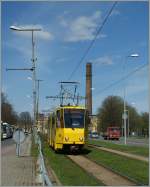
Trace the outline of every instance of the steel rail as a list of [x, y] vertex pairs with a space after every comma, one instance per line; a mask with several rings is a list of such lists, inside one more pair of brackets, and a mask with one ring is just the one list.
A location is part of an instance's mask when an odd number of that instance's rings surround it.
[[[82, 156], [94, 163], [97, 164], [97, 165], [102, 167], [115, 174], [133, 183], [136, 185], [140, 185], [144, 186], [144, 184], [138, 182], [132, 178], [119, 172], [120, 171], [117, 171], [109, 167], [102, 163], [99, 163], [93, 160], [87, 156], [83, 155], [85, 156]], [[70, 155], [66, 156], [77, 165], [78, 165], [73, 159], [68, 156]], [[85, 170], [88, 174], [88, 171], [83, 168], [81, 169]], [[79, 167], [81, 167], [80, 164]]]
[[136, 155], [126, 152], [120, 151], [115, 149], [107, 148], [108, 147], [92, 144], [88, 144], [89, 147], [91, 147], [104, 151], [116, 154], [121, 156], [125, 156], [125, 157], [133, 159], [142, 161], [147, 162], [149, 162], [148, 157], [140, 156], [142, 155], [138, 155], [134, 154]]

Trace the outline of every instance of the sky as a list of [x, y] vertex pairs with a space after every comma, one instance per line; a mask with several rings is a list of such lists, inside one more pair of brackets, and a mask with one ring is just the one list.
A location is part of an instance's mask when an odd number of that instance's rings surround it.
[[[35, 47], [37, 78], [43, 80], [40, 84], [40, 111], [48, 110], [59, 104], [59, 101], [44, 98], [51, 95], [59, 95], [59, 81], [67, 81], [74, 70], [79, 63], [85, 52], [91, 43], [95, 35], [97, 29], [102, 23], [105, 17], [113, 4], [113, 2], [2, 2], [2, 21], [1, 25], [2, 29], [2, 91], [7, 95], [8, 99], [13, 105], [15, 110], [19, 113], [24, 111], [28, 111], [32, 112], [33, 108], [32, 89], [31, 71], [6, 71], [6, 68], [29, 68], [32, 66], [31, 57], [31, 33], [13, 31], [8, 28], [13, 25], [23, 28], [40, 28], [43, 30], [34, 34], [35, 41]], [[84, 59], [69, 81], [80, 81], [79, 90], [80, 95], [85, 96], [85, 80], [86, 62], [92, 62], [92, 83], [93, 105], [93, 114], [95, 114], [105, 98], [111, 95], [117, 95], [123, 98], [124, 88], [126, 92], [126, 100], [129, 104], [134, 106], [138, 112], [148, 112], [148, 66], [142, 68], [137, 72], [130, 75], [129, 78], [105, 90], [111, 84], [119, 80], [124, 76], [139, 67], [148, 63], [148, 2], [118, 2], [91, 48]], [[128, 57], [135, 53], [139, 55], [139, 58]], [[125, 63], [125, 71], [122, 70]]]

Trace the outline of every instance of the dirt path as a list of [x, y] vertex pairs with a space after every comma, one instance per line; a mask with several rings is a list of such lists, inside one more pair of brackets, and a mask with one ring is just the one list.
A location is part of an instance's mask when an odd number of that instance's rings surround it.
[[112, 186], [135, 186], [136, 184], [130, 181], [124, 177], [121, 176], [107, 169], [102, 166], [99, 165], [85, 157], [80, 155], [68, 155], [68, 157], [82, 168], [99, 180], [105, 184], [105, 185]]
[[137, 160], [149, 162], [149, 159], [146, 157], [141, 156], [137, 155], [132, 155], [134, 154], [127, 153], [112, 149], [108, 148], [106, 148], [94, 145], [89, 145], [89, 147], [93, 147], [101, 150], [113, 153], [124, 156], [134, 159], [138, 159]]

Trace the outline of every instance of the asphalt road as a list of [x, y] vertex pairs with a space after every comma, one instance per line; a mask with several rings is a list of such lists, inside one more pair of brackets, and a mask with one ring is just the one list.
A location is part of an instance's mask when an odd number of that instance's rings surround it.
[[[131, 138], [127, 138], [127, 145], [139, 146], [148, 147], [149, 145], [149, 139], [147, 138], [141, 138], [129, 137]], [[124, 143], [124, 137], [121, 137], [119, 141], [115, 140], [104, 140], [103, 137], [99, 136], [101, 137], [98, 139], [94, 139], [94, 140], [107, 142], [111, 142], [111, 143], [123, 145]]]
[[5, 139], [2, 141], [1, 142], [1, 157], [3, 161], [3, 158], [5, 158], [9, 155], [11, 154], [15, 154], [16, 150], [16, 146], [15, 143], [12, 138], [8, 138], [10, 139]]
[[11, 146], [11, 145], [15, 144], [15, 143], [12, 138], [7, 138], [9, 139], [5, 139], [1, 141], [1, 147], [2, 149], [7, 146]]

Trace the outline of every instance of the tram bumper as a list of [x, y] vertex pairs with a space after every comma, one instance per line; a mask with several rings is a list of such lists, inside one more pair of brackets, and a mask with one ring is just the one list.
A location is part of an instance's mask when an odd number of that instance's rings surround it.
[[85, 142], [84, 133], [84, 129], [73, 129], [75, 130], [69, 129], [65, 129], [64, 132], [64, 142], [63, 140], [64, 144], [74, 144], [72, 145], [79, 144], [84, 144]]

